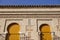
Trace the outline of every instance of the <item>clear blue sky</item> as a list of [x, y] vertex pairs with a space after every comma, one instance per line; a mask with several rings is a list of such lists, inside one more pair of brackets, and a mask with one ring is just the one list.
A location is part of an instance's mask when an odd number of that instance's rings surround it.
[[0, 5], [60, 5], [60, 0], [0, 0]]

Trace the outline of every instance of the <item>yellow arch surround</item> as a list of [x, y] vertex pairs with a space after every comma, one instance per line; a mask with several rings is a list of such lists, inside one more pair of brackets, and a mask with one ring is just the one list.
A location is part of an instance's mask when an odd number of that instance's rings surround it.
[[41, 36], [41, 40], [52, 40], [52, 37], [50, 27], [48, 24], [42, 24], [39, 29], [40, 29], [41, 34], [40, 38]]
[[20, 29], [20, 25], [16, 23], [11, 23], [13, 24], [8, 25], [7, 32], [8, 30], [8, 34], [10, 34], [7, 39], [8, 40], [20, 40], [20, 36], [19, 33]]

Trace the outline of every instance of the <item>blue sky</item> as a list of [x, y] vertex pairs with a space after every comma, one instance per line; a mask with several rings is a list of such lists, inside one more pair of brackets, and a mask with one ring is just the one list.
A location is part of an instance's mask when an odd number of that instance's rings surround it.
[[0, 5], [60, 5], [60, 0], [0, 0]]

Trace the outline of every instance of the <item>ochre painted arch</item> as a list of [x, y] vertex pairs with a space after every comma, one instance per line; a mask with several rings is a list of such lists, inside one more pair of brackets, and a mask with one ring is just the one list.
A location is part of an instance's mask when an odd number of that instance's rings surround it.
[[20, 40], [20, 34], [19, 36], [20, 29], [20, 25], [17, 23], [12, 23], [8, 25], [7, 30], [8, 32], [7, 35], [8, 33], [7, 38], [6, 40]]
[[46, 24], [41, 24], [43, 25], [40, 25], [39, 29], [41, 33], [40, 38], [42, 40], [52, 40], [51, 30], [50, 29], [50, 25]]

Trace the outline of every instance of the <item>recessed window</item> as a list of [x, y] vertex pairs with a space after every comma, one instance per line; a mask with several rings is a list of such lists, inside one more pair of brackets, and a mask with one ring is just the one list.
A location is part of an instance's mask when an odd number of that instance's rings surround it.
[[41, 24], [43, 25], [40, 25], [39, 29], [41, 33], [40, 34], [40, 39], [43, 40], [52, 40], [51, 30], [50, 29], [50, 25], [46, 24]]
[[7, 30], [8, 33], [6, 35], [6, 40], [20, 40], [20, 34], [19, 36], [20, 29], [20, 25], [17, 23], [12, 23], [8, 25]]

